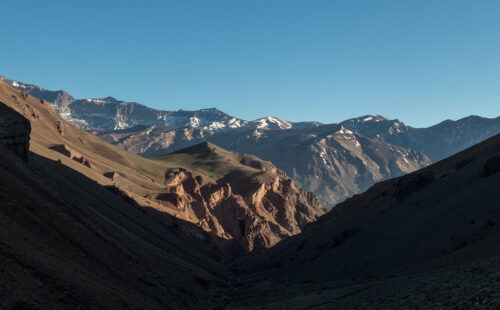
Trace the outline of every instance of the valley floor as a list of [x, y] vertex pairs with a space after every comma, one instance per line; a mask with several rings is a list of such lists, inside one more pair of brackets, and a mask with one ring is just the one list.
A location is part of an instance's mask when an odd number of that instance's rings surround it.
[[392, 275], [381, 278], [374, 278], [363, 282], [353, 281], [313, 283], [303, 283], [295, 285], [275, 285], [269, 280], [256, 281], [250, 278], [242, 280], [247, 284], [237, 285], [220, 293], [214, 309], [231, 309], [235, 310], [264, 309], [400, 309], [489, 309], [496, 310], [500, 309], [500, 257], [479, 262], [418, 273]]

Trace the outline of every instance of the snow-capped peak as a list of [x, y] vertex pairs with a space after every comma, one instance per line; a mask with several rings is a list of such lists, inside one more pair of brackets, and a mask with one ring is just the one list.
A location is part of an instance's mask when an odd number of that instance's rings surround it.
[[345, 134], [350, 135], [354, 134], [354, 132], [348, 129], [341, 125], [341, 129], [338, 130], [337, 133]]
[[289, 122], [273, 117], [266, 117], [264, 118], [258, 119], [253, 122], [257, 124], [256, 128], [259, 129], [288, 129], [292, 128], [292, 124]]

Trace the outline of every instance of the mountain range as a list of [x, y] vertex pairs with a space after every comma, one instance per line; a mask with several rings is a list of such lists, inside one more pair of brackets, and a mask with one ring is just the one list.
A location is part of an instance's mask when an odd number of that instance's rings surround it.
[[149, 159], [127, 152], [73, 126], [56, 113], [48, 102], [33, 97], [21, 90], [15, 90], [0, 81], [0, 101], [5, 106], [15, 110], [29, 120], [31, 131], [29, 148], [31, 152], [62, 164], [109, 188], [125, 198], [134, 200], [139, 204], [195, 224], [215, 236], [227, 241], [215, 245], [227, 247], [238, 254], [272, 246], [283, 238], [299, 233], [304, 226], [324, 213], [322, 206], [313, 194], [302, 190], [284, 173], [270, 163], [251, 155], [230, 152], [209, 143], [203, 143], [196, 146], [157, 158]]
[[[102, 309], [380, 309], [422, 308], [496, 309], [500, 303], [500, 195], [500, 135], [496, 135], [457, 154], [409, 173], [377, 183], [362, 193], [353, 195], [326, 212], [313, 194], [304, 190], [272, 163], [252, 155], [226, 150], [208, 141], [152, 158], [138, 156], [76, 127], [58, 114], [49, 102], [0, 82], [0, 277], [0, 309], [56, 309], [79, 308]], [[265, 149], [280, 141], [273, 153], [294, 143], [296, 152], [287, 156], [300, 164], [300, 157], [318, 136], [334, 154], [342, 146], [346, 151], [326, 160], [343, 161], [346, 167], [356, 167], [357, 160], [378, 159], [393, 170], [411, 164], [411, 154], [429, 160], [425, 155], [359, 134], [346, 124], [318, 125], [314, 127], [264, 131], [260, 137]], [[237, 144], [237, 131], [229, 131], [234, 137]], [[354, 179], [364, 174], [353, 172]]]
[[260, 309], [430, 309], [497, 309], [500, 304], [500, 199], [500, 134], [437, 163], [407, 175], [378, 183], [363, 193], [348, 199], [310, 225], [299, 235], [287, 239], [262, 254], [242, 258], [234, 263], [240, 267], [240, 280], [235, 288], [225, 290], [232, 297], [225, 304], [228, 309], [248, 309], [248, 305]]
[[62, 90], [55, 91], [47, 90], [38, 86], [7, 79], [3, 77], [1, 79], [11, 86], [24, 91], [33, 96], [50, 102], [56, 112], [69, 122], [82, 129], [96, 132], [127, 129], [137, 126], [157, 126], [201, 128], [211, 131], [238, 129], [255, 129], [259, 128], [272, 129], [289, 129], [295, 127], [307, 127], [316, 125], [316, 122], [293, 123], [272, 117], [263, 118], [252, 121], [247, 121], [233, 117], [215, 108], [204, 109], [195, 111], [164, 111], [153, 109], [138, 103], [119, 100], [112, 97], [76, 99], [66, 92]]
[[455, 121], [447, 120], [427, 128], [413, 128], [400, 121], [369, 115], [344, 121], [338, 124], [322, 124], [318, 122], [288, 122], [275, 117], [266, 117], [252, 121], [246, 121], [226, 114], [216, 109], [204, 109], [196, 111], [160, 111], [135, 103], [117, 100], [111, 97], [96, 99], [75, 99], [64, 91], [49, 91], [40, 87], [2, 78], [5, 82], [38, 98], [51, 102], [53, 107], [64, 119], [78, 127], [98, 135], [107, 142], [117, 145], [128, 151], [147, 157], [154, 157], [207, 141], [231, 151], [250, 154], [271, 162], [283, 171], [301, 187], [315, 193], [324, 207], [329, 208], [351, 196], [364, 191], [374, 183], [414, 171], [469, 147], [500, 132], [500, 117], [492, 119], [473, 116]]
[[344, 126], [363, 135], [377, 140], [382, 141], [404, 148], [420, 152], [425, 154], [430, 158], [432, 162], [436, 162], [485, 140], [490, 137], [500, 133], [500, 117], [494, 118], [487, 118], [476, 116], [469, 116], [456, 121], [450, 120], [446, 120], [438, 124], [425, 128], [415, 128], [406, 125], [402, 122], [398, 120], [391, 120], [378, 116], [366, 116], [352, 119], [340, 123]]

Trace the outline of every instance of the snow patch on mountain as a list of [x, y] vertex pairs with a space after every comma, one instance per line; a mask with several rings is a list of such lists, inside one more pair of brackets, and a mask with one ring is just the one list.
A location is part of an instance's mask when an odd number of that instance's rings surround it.
[[267, 117], [259, 119], [258, 119], [252, 122], [251, 123], [256, 126], [257, 129], [279, 129], [283, 130], [290, 129], [293, 127], [292, 123], [273, 117]]

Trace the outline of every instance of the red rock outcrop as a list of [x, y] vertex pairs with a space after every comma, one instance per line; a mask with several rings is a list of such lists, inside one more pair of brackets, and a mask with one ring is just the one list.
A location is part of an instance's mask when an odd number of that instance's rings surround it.
[[306, 224], [315, 220], [325, 212], [314, 195], [299, 188], [282, 172], [274, 168], [270, 173], [273, 178], [266, 182], [260, 182], [248, 180], [239, 180], [235, 182], [221, 182], [215, 184], [207, 181], [204, 177], [183, 169], [172, 172], [168, 179], [167, 192], [155, 195], [153, 199], [177, 211], [176, 216], [194, 222], [204, 229], [222, 238], [234, 240], [246, 253], [271, 247], [284, 238], [297, 234]]

